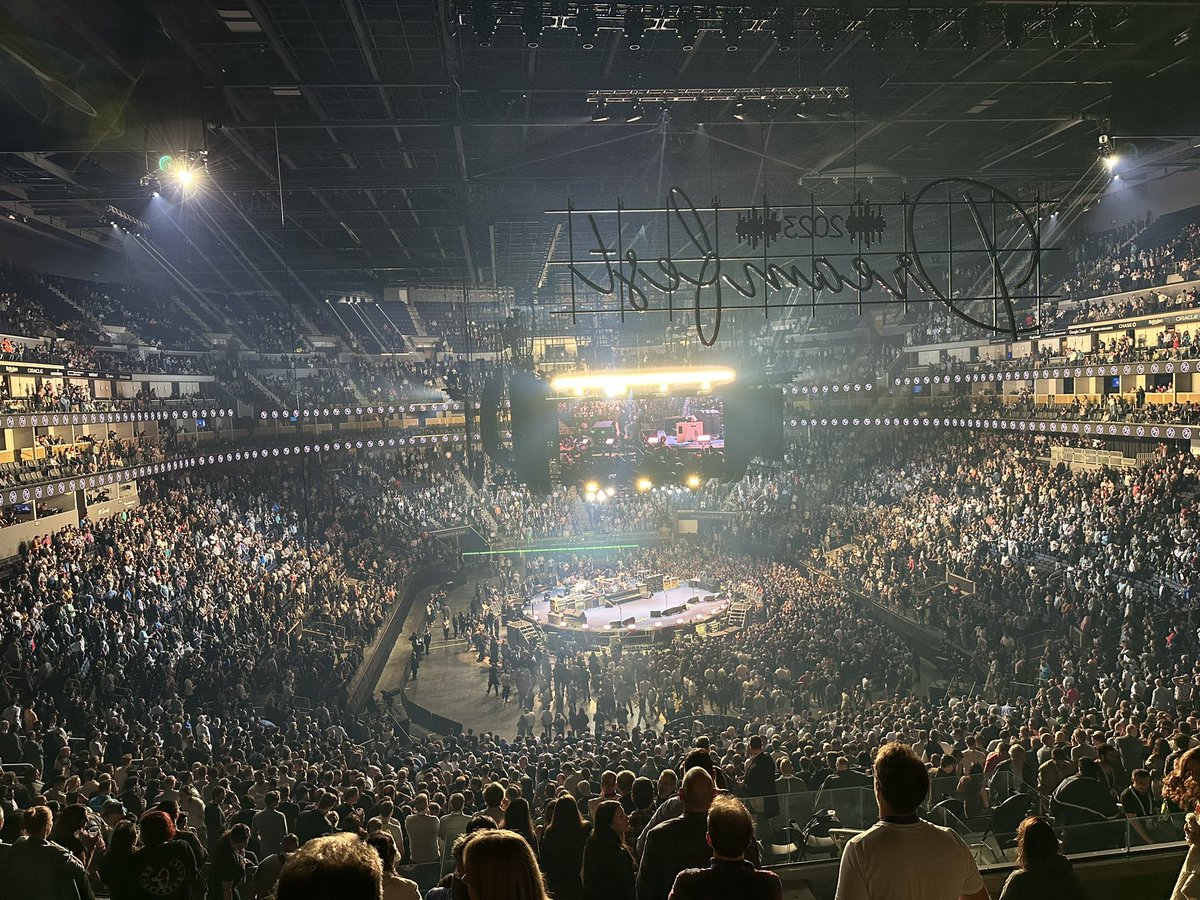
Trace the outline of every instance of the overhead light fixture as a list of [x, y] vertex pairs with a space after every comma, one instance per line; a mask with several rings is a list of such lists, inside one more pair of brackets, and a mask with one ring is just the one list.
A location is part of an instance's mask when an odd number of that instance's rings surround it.
[[686, 484], [689, 489], [696, 490], [702, 485], [702, 479], [696, 474], [687, 475]]
[[802, 97], [797, 102], [794, 108], [794, 112], [797, 118], [803, 120], [807, 120], [811, 118], [811, 112], [808, 99]]
[[1062, 50], [1071, 42], [1070, 32], [1075, 16], [1069, 5], [1056, 7], [1049, 21], [1049, 27], [1052, 44], [1056, 50]]
[[768, 99], [764, 105], [765, 112], [768, 120], [774, 120], [775, 117], [778, 111], [778, 104], [772, 99]]
[[826, 11], [819, 14], [816, 24], [816, 35], [821, 51], [828, 52], [832, 51], [843, 28], [842, 21], [836, 12]]
[[543, 8], [541, 2], [534, 2], [527, 5], [522, 9], [521, 18], [522, 30], [526, 40], [526, 46], [530, 49], [535, 49], [539, 47], [544, 25]]
[[891, 28], [891, 19], [889, 11], [881, 8], [874, 8], [867, 14], [866, 23], [868, 41], [872, 49], [878, 52], [883, 50]]
[[182, 166], [177, 169], [176, 177], [180, 185], [185, 188], [192, 186], [196, 177], [195, 171], [189, 167]]
[[637, 479], [636, 484], [637, 491], [644, 493], [648, 491], [653, 487], [653, 483], [650, 478], [642, 477]]
[[725, 9], [722, 15], [721, 26], [722, 35], [725, 42], [727, 51], [737, 51], [744, 29], [744, 22], [740, 8], [730, 7]]
[[602, 122], [606, 122], [610, 120], [611, 116], [607, 106], [607, 102], [602, 98], [597, 101], [591, 116], [591, 120], [598, 123]]
[[626, 116], [626, 123], [635, 123], [642, 120], [646, 114], [645, 108], [640, 99], [634, 98], [632, 105]]
[[598, 32], [598, 20], [595, 8], [591, 3], [580, 5], [576, 18], [576, 30], [583, 49], [593, 49]]
[[1102, 10], [1094, 10], [1089, 31], [1094, 47], [1103, 49], [1107, 47], [1111, 32], [1112, 22]]
[[932, 31], [932, 21], [930, 11], [922, 9], [911, 11], [908, 22], [910, 35], [915, 51], [922, 52], [927, 50]]
[[1026, 24], [1024, 11], [1017, 8], [1009, 8], [1004, 11], [1002, 22], [1006, 46], [1011, 49], [1017, 49], [1025, 43], [1026, 36], [1025, 32]]
[[778, 51], [790, 51], [795, 36], [796, 28], [796, 20], [794, 11], [790, 8], [780, 7], [774, 13], [771, 20], [771, 29]]
[[693, 49], [699, 36], [699, 19], [695, 8], [685, 8], [680, 11], [680, 15], [677, 24], [677, 32], [682, 50], [689, 51]]
[[747, 113], [747, 109], [745, 101], [742, 97], [738, 97], [734, 107], [733, 115], [736, 120], [743, 121], [746, 119]]
[[623, 27], [626, 44], [629, 50], [639, 50], [644, 40], [645, 32], [645, 13], [639, 6], [630, 6], [625, 13]]
[[977, 7], [968, 7], [963, 13], [959, 24], [962, 46], [967, 49], [976, 49], [979, 45], [984, 26], [984, 19], [982, 10]]
[[564, 394], [584, 392], [600, 392], [617, 396], [627, 393], [630, 389], [643, 388], [660, 391], [663, 384], [673, 389], [682, 387], [701, 388], [706, 384], [710, 387], [731, 383], [737, 377], [733, 368], [717, 366], [700, 369], [616, 370], [561, 375], [551, 379], [551, 387], [557, 392]]
[[471, 17], [472, 27], [475, 33], [480, 47], [491, 47], [497, 24], [497, 16], [490, 0], [473, 0], [471, 7]]

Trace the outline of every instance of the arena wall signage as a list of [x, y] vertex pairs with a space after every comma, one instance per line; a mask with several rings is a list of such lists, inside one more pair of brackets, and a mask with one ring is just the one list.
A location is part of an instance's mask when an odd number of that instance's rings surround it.
[[[578, 209], [569, 200], [566, 209], [546, 211], [565, 225], [566, 245], [548, 264], [570, 270], [570, 306], [553, 312], [576, 320], [580, 314], [619, 312], [623, 322], [627, 313], [691, 314], [699, 340], [710, 347], [718, 338], [724, 311], [734, 309], [778, 310], [806, 306], [813, 315], [822, 307], [892, 305], [938, 302], [959, 318], [985, 331], [1012, 337], [1037, 332], [1042, 302], [1055, 296], [1042, 291], [1041, 266], [1042, 246], [1040, 220], [1050, 200], [1020, 201], [988, 183], [968, 178], [941, 178], [891, 202], [873, 202], [857, 193], [852, 200], [820, 202], [810, 193], [807, 204], [775, 206], [766, 198], [751, 207], [723, 207], [717, 198], [701, 209], [680, 187], [671, 187], [661, 208], [626, 208], [619, 198], [614, 209]], [[971, 280], [955, 285], [956, 270], [971, 272]]]

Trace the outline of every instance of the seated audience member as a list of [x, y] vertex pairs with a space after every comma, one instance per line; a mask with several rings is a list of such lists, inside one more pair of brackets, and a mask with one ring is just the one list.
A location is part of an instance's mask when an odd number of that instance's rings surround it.
[[1017, 869], [1010, 874], [1000, 896], [1000, 900], [1085, 900], [1085, 892], [1068, 859], [1059, 853], [1059, 842], [1050, 823], [1040, 816], [1031, 816], [1022, 821], [1017, 832]]
[[869, 829], [852, 837], [844, 849], [840, 864], [836, 900], [876, 900], [895, 897], [930, 898], [934, 900], [988, 900], [988, 893], [969, 849], [959, 836], [951, 830], [922, 821], [916, 812], [930, 791], [928, 771], [909, 745], [891, 741], [877, 752], [874, 763], [875, 794], [881, 820]]
[[677, 875], [669, 900], [704, 900], [717, 897], [739, 897], [757, 900], [782, 900], [782, 887], [778, 876], [773, 872], [758, 869], [745, 859], [747, 849], [754, 840], [754, 824], [749, 812], [738, 799], [722, 794], [713, 799], [707, 819], [707, 840], [712, 849], [713, 859], [710, 868], [685, 870]]
[[[528, 842], [516, 833], [500, 829], [482, 831], [473, 835], [465, 847], [463, 880], [467, 887], [470, 900], [549, 900], [540, 870]], [[278, 900], [289, 900], [281, 896]]]
[[40, 898], [77, 897], [81, 900], [94, 900], [94, 894], [84, 866], [69, 850], [49, 840], [49, 836], [53, 823], [53, 816], [49, 807], [38, 806], [24, 812], [24, 825], [25, 839], [15, 843], [7, 853], [8, 861], [2, 884], [5, 896], [20, 898]]
[[276, 890], [276, 900], [381, 900], [383, 887], [383, 865], [379, 853], [356, 835], [343, 832], [311, 840], [289, 858], [282, 868]]
[[421, 895], [416, 882], [398, 875], [395, 870], [397, 858], [397, 850], [394, 840], [390, 834], [381, 831], [368, 838], [366, 842], [379, 854], [382, 862], [383, 893], [382, 900], [420, 900]]

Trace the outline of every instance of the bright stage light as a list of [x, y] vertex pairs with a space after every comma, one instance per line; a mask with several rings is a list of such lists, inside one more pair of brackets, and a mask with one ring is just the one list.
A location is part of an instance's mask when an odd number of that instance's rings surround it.
[[598, 482], [594, 481], [590, 481], [585, 484], [585, 492], [593, 494], [597, 492], [599, 488]]
[[1115, 170], [1121, 160], [1118, 155], [1111, 155], [1109, 156], [1103, 157], [1103, 161], [1106, 168], [1110, 171]]
[[702, 482], [700, 477], [694, 474], [687, 476], [686, 483], [689, 488], [694, 490], [700, 487]]
[[640, 492], [646, 492], [650, 490], [653, 485], [652, 481], [648, 478], [643, 477], [638, 479], [636, 483], [637, 490]]
[[185, 188], [191, 186], [195, 176], [192, 169], [181, 167], [178, 171], [176, 176], [179, 184]]
[[556, 392], [573, 393], [579, 397], [585, 392], [601, 392], [612, 397], [620, 396], [635, 388], [650, 388], [665, 392], [671, 388], [692, 387], [707, 391], [715, 386], [732, 382], [736, 376], [735, 370], [727, 367], [713, 367], [701, 369], [648, 370], [626, 370], [564, 375], [551, 379], [551, 386]]

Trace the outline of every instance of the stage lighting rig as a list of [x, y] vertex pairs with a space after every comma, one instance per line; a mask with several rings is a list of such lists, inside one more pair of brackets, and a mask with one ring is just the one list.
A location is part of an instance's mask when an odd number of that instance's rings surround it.
[[1049, 28], [1054, 49], [1063, 50], [1071, 41], [1070, 30], [1075, 19], [1075, 15], [1070, 6], [1056, 7], [1049, 20]]
[[929, 11], [917, 9], [910, 13], [908, 23], [909, 33], [915, 50], [922, 53], [927, 50], [932, 31], [932, 19]]
[[779, 7], [771, 17], [771, 31], [776, 43], [777, 49], [781, 51], [787, 51], [791, 49], [796, 30], [796, 18], [793, 10], [785, 7]]
[[491, 47], [493, 38], [498, 24], [498, 17], [490, 0], [473, 0], [470, 11], [471, 23], [480, 47]]
[[842, 21], [835, 11], [823, 11], [818, 15], [816, 25], [816, 35], [821, 51], [828, 52], [832, 51], [844, 26]]
[[677, 25], [677, 31], [682, 49], [688, 52], [694, 48], [699, 34], [699, 16], [694, 8], [683, 8], [680, 13]]
[[623, 31], [627, 47], [631, 51], [639, 50], [644, 42], [646, 25], [645, 14], [641, 7], [633, 6], [626, 10], [623, 22]]
[[632, 124], [640, 121], [645, 118], [646, 110], [641, 100], [635, 97], [632, 105], [626, 116], [626, 122]]
[[534, 49], [539, 48], [544, 26], [543, 8], [541, 2], [529, 3], [523, 7], [521, 15], [521, 23], [522, 31], [525, 37], [527, 48]]
[[598, 123], [607, 122], [612, 118], [607, 106], [607, 102], [602, 98], [596, 102], [596, 106], [591, 115], [591, 120]]
[[1006, 46], [1011, 49], [1017, 49], [1025, 43], [1026, 37], [1026, 24], [1024, 11], [1016, 8], [1009, 8], [1004, 11], [1002, 22]]
[[1106, 48], [1111, 34], [1112, 22], [1102, 10], [1094, 10], [1092, 16], [1089, 32], [1094, 46], [1101, 49]]
[[580, 5], [576, 18], [576, 30], [583, 49], [594, 49], [599, 26], [595, 6], [589, 3]]
[[883, 50], [891, 29], [891, 13], [887, 10], [879, 8], [874, 8], [867, 14], [866, 25], [869, 45], [877, 52]]
[[721, 19], [721, 32], [726, 46], [726, 50], [731, 52], [737, 50], [741, 40], [744, 29], [744, 22], [740, 8], [729, 7], [723, 11]]
[[969, 49], [976, 49], [979, 45], [984, 29], [985, 22], [982, 10], [976, 7], [968, 7], [963, 13], [959, 25], [961, 41], [964, 48]]

